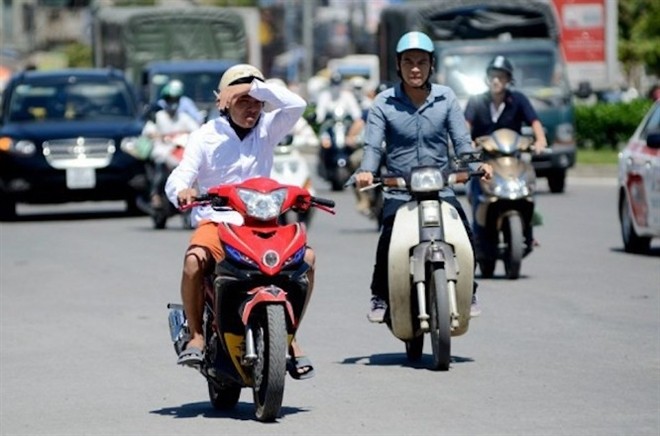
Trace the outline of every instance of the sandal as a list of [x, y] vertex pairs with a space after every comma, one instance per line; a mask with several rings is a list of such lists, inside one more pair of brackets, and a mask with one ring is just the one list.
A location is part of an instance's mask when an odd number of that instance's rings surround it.
[[315, 373], [314, 368], [309, 358], [305, 356], [291, 356], [287, 358], [287, 370], [292, 378], [299, 380], [308, 379], [314, 377]]
[[194, 367], [198, 367], [203, 363], [204, 355], [204, 351], [194, 346], [190, 346], [183, 350], [182, 350], [178, 357], [177, 364], [187, 366]]

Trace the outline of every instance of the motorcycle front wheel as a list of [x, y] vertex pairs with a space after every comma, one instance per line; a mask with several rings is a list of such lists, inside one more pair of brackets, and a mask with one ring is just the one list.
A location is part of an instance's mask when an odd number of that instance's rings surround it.
[[431, 278], [428, 282], [427, 293], [430, 313], [431, 341], [433, 355], [432, 370], [448, 371], [451, 358], [451, 317], [446, 273], [444, 269], [437, 269], [432, 272]]
[[253, 382], [253, 393], [256, 409], [256, 416], [259, 421], [266, 422], [274, 421], [279, 414], [283, 398], [286, 370], [287, 334], [284, 307], [280, 305], [270, 305], [266, 306], [260, 315], [256, 317], [252, 324], [253, 329], [257, 360], [252, 370]]
[[519, 277], [524, 251], [524, 240], [522, 220], [520, 214], [511, 214], [506, 221], [504, 229], [504, 237], [506, 248], [504, 256], [504, 263], [506, 276], [510, 279], [518, 279]]

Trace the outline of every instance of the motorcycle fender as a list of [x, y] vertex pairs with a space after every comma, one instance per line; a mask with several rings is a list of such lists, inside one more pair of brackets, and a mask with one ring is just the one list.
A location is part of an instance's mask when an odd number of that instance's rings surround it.
[[388, 261], [389, 305], [392, 333], [401, 340], [411, 340], [415, 335], [411, 313], [411, 293], [410, 248], [419, 244], [419, 231], [417, 202], [408, 202], [400, 207], [395, 216], [392, 233], [392, 237], [389, 248]]
[[[391, 330], [396, 337], [402, 340], [411, 340], [415, 335], [413, 324], [411, 305], [411, 281], [410, 248], [419, 244], [418, 206], [416, 202], [409, 202], [399, 208], [395, 216], [388, 257], [389, 302], [391, 325]], [[454, 247], [457, 262], [458, 278], [456, 289], [456, 297], [459, 316], [459, 326], [452, 331], [452, 336], [458, 336], [466, 333], [469, 327], [471, 301], [474, 278], [474, 260], [472, 247], [467, 233], [457, 210], [447, 202], [441, 202], [441, 212], [443, 217], [445, 241]]]
[[292, 326], [296, 327], [297, 321], [295, 318], [293, 308], [291, 304], [287, 299], [287, 293], [282, 289], [273, 285], [269, 285], [267, 286], [262, 286], [252, 289], [247, 293], [253, 297], [246, 301], [241, 314], [241, 318], [244, 325], [247, 325], [251, 314], [254, 309], [261, 304], [284, 304], [290, 321]]
[[442, 202], [441, 206], [444, 228], [445, 242], [453, 246], [458, 266], [458, 278], [456, 288], [456, 297], [459, 316], [459, 326], [452, 331], [452, 336], [459, 336], [467, 332], [469, 327], [470, 315], [470, 309], [472, 298], [474, 278], [474, 256], [471, 243], [468, 235], [458, 212], [453, 206], [446, 202]]

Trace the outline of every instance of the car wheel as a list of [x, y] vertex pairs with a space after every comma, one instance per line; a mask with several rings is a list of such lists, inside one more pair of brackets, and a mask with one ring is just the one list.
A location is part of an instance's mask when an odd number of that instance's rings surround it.
[[635, 231], [633, 223], [633, 219], [630, 212], [631, 207], [628, 202], [627, 196], [624, 196], [620, 203], [620, 208], [619, 213], [622, 237], [625, 251], [631, 253], [644, 253], [649, 251], [651, 238], [638, 236]]

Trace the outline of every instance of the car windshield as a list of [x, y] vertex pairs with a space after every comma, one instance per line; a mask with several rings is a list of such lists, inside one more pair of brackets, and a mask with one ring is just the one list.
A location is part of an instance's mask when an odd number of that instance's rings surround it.
[[[549, 51], [514, 51], [497, 53], [507, 57], [512, 63], [514, 67], [514, 79], [516, 88], [526, 93], [531, 97], [537, 96], [560, 95], [568, 91], [563, 69], [560, 63], [556, 62], [553, 53]], [[487, 53], [472, 52], [468, 53], [449, 53], [441, 58], [439, 69], [440, 82], [452, 88], [459, 98], [467, 98], [471, 95], [480, 94], [488, 90], [485, 80], [487, 66], [494, 56], [492, 52]]]
[[48, 83], [24, 83], [17, 86], [9, 104], [8, 120], [16, 122], [35, 121], [70, 121], [79, 120], [90, 121], [128, 117], [133, 115], [130, 102], [129, 90], [119, 81], [85, 81], [77, 78], [66, 82]]
[[215, 103], [215, 97], [212, 91], [217, 88], [219, 77], [223, 74], [220, 72], [188, 72], [184, 73], [157, 74], [152, 77], [149, 92], [153, 100], [157, 100], [163, 87], [171, 80], [179, 80], [183, 83], [184, 95], [190, 98], [197, 103]]
[[660, 104], [656, 104], [652, 110], [652, 111], [645, 126], [644, 126], [640, 136], [645, 140], [648, 133], [653, 131], [654, 132], [660, 130]]

